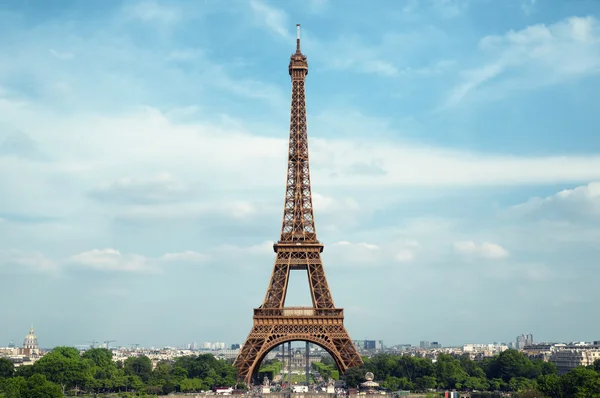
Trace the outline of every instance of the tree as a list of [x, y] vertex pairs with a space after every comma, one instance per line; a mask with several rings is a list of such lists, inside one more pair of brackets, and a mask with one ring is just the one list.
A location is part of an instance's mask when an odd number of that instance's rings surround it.
[[547, 375], [542, 375], [537, 378], [537, 383], [539, 391], [550, 397], [556, 398], [560, 397], [561, 391], [561, 381], [559, 377], [555, 374], [551, 374]]
[[0, 358], [0, 379], [12, 377], [14, 374], [14, 364], [8, 359], [4, 358]]
[[469, 375], [461, 366], [461, 362], [450, 355], [444, 354], [440, 354], [437, 361], [434, 366], [437, 381], [440, 388], [457, 389], [462, 389], [462, 383], [466, 380]]
[[140, 356], [138, 357], [130, 357], [125, 360], [124, 365], [124, 370], [126, 375], [131, 376], [136, 376], [144, 382], [148, 381], [152, 373], [152, 361], [146, 356]]
[[505, 382], [509, 382], [511, 378], [520, 377], [536, 377], [541, 373], [539, 369], [537, 369], [525, 355], [514, 349], [509, 349], [501, 353], [489, 363], [488, 372], [488, 378], [500, 378]]
[[321, 357], [321, 363], [325, 364], [326, 365], [335, 365], [335, 362], [331, 356], [332, 355], [326, 354]]
[[0, 392], [4, 392], [7, 398], [18, 398], [22, 397], [27, 390], [27, 382], [26, 378], [21, 376], [16, 376], [18, 377], [8, 378], [0, 380]]
[[93, 348], [84, 352], [81, 357], [85, 359], [89, 359], [97, 366], [101, 368], [107, 368], [111, 367], [116, 364], [112, 361], [113, 356], [111, 351], [105, 348]]
[[561, 377], [560, 381], [561, 387], [561, 392], [564, 397], [575, 398], [600, 398], [600, 375], [593, 370], [582, 367], [578, 367], [573, 369]]
[[346, 382], [346, 385], [350, 388], [356, 388], [358, 385], [367, 380], [363, 377], [367, 372], [361, 367], [354, 367], [356, 368], [351, 368], [347, 370], [342, 379]]
[[47, 380], [45, 376], [41, 374], [35, 374], [27, 380], [27, 388], [23, 396], [29, 398], [59, 398], [64, 396], [62, 389], [58, 385]]
[[48, 381], [49, 380], [60, 385], [64, 394], [65, 390], [78, 386], [88, 386], [93, 381], [94, 367], [92, 360], [81, 360], [79, 352], [77, 349], [69, 347], [57, 347], [51, 352], [47, 354], [32, 365], [32, 373], [44, 375]]

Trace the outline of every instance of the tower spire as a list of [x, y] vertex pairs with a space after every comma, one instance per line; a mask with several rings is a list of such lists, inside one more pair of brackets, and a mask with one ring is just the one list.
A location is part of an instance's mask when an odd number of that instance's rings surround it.
[[296, 53], [301, 53], [300, 46], [300, 24], [296, 24], [297, 30], [296, 48]]

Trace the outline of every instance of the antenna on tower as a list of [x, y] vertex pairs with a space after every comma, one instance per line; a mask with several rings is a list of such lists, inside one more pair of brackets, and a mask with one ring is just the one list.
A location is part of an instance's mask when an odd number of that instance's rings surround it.
[[300, 50], [300, 24], [296, 24], [297, 30], [297, 51], [299, 54]]

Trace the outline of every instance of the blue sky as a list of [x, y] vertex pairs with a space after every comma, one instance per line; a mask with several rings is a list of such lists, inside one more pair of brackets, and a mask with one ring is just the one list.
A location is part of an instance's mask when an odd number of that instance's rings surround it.
[[[437, 340], [444, 344], [507, 341], [524, 332], [532, 332], [537, 340], [598, 340], [597, 316], [600, 239], [600, 151], [598, 97], [600, 86], [600, 2], [551, 0], [291, 1], [61, 1], [1, 1], [0, 16], [0, 298], [0, 345], [21, 340], [33, 322], [42, 347], [82, 344], [87, 340], [118, 340], [115, 344], [172, 345], [206, 341], [243, 342], [250, 328], [252, 309], [263, 300], [274, 258], [271, 246], [281, 230], [290, 88], [287, 64], [295, 46], [295, 23], [302, 23], [302, 47], [309, 60], [307, 91], [313, 190], [318, 235], [326, 245], [323, 258], [336, 305], [345, 308], [347, 328], [354, 339], [383, 339], [387, 344]], [[309, 304], [304, 276], [293, 273], [288, 305]]]

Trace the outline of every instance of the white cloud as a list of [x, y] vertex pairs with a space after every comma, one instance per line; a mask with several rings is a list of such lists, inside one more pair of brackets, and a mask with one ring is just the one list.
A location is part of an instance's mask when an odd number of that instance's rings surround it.
[[0, 251], [0, 271], [2, 270], [18, 272], [25, 270], [39, 272], [55, 272], [58, 268], [57, 263], [48, 258], [42, 253], [35, 251], [7, 250], [9, 251]]
[[167, 262], [194, 262], [194, 263], [206, 261], [208, 259], [207, 255], [192, 251], [185, 251], [178, 253], [167, 253], [161, 256], [160, 260]]
[[327, 264], [335, 267], [358, 266], [364, 265], [375, 266], [386, 266], [380, 260], [385, 257], [385, 253], [382, 251], [380, 246], [375, 244], [364, 242], [353, 243], [346, 241], [339, 241], [329, 245], [330, 249], [328, 251], [333, 257], [332, 261], [327, 260]]
[[511, 207], [510, 212], [517, 215], [536, 214], [545, 214], [546, 217], [558, 217], [573, 216], [577, 215], [585, 217], [593, 216], [600, 217], [600, 182], [592, 182], [586, 185], [576, 187], [572, 189], [565, 189], [553, 195], [543, 198], [538, 197], [532, 198], [521, 204]]
[[247, 246], [225, 245], [220, 246], [216, 248], [216, 252], [220, 253], [239, 254], [265, 255], [273, 253], [273, 241], [265, 241], [259, 244]]
[[276, 34], [286, 39], [291, 37], [288, 30], [287, 14], [282, 10], [268, 5], [264, 2], [259, 0], [250, 0], [250, 6], [259, 23]]
[[118, 250], [110, 248], [104, 249], [95, 249], [77, 254], [70, 257], [71, 262], [78, 265], [100, 271], [114, 271], [137, 272], [153, 272], [157, 270], [151, 265], [146, 257], [135, 254], [123, 254]]
[[[572, 17], [550, 25], [542, 24], [533, 25], [518, 31], [512, 30], [500, 36], [486, 36], [480, 40], [479, 47], [487, 61], [484, 65], [464, 72], [464, 81], [453, 89], [445, 103], [446, 107], [457, 105], [462, 100], [489, 85], [494, 80], [501, 79], [500, 83], [489, 87], [495, 90], [510, 91], [550, 84], [556, 84], [566, 80], [600, 72], [600, 25], [594, 17]], [[496, 92], [488, 96], [495, 99], [501, 92]]]
[[181, 203], [172, 203], [145, 205], [134, 205], [122, 207], [116, 211], [118, 219], [136, 221], [153, 220], [157, 221], [162, 220], [192, 219], [204, 216], [217, 216], [229, 219], [247, 219], [257, 214], [257, 210], [254, 205], [246, 202], [238, 201], [214, 200], [210, 201], [204, 201]]
[[70, 256], [68, 260], [70, 264], [101, 271], [131, 272], [138, 273], [154, 273], [162, 271], [161, 265], [168, 263], [182, 263], [186, 262], [199, 263], [206, 261], [208, 257], [206, 255], [192, 251], [186, 251], [178, 253], [167, 253], [157, 258], [148, 257], [138, 254], [125, 254], [115, 249], [107, 248], [105, 249], [95, 249]]
[[314, 211], [319, 214], [335, 212], [345, 212], [358, 210], [360, 206], [354, 199], [350, 198], [345, 198], [335, 199], [330, 196], [322, 195], [316, 192], [313, 192], [312, 195]]
[[494, 243], [486, 242], [479, 244], [472, 241], [460, 241], [454, 243], [454, 248], [456, 252], [473, 255], [478, 255], [490, 259], [500, 259], [508, 257], [509, 253], [506, 249], [499, 245]]
[[[7, 123], [29, 133], [48, 158], [57, 160], [42, 163], [22, 158], [0, 157], [0, 184], [3, 188], [3, 212], [67, 216], [97, 213], [129, 220], [180, 218], [216, 215], [233, 219], [247, 219], [266, 212], [281, 212], [284, 181], [281, 174], [286, 166], [286, 138], [255, 135], [235, 127], [195, 122], [175, 122], [158, 109], [142, 108], [128, 114], [105, 116], [81, 113], [66, 117], [56, 112], [29, 103], [0, 100], [0, 112]], [[389, 191], [402, 187], [444, 187], [568, 183], [600, 179], [600, 156], [572, 156], [522, 157], [427, 147], [408, 142], [367, 141], [348, 133], [345, 139], [311, 139], [312, 179], [316, 220], [331, 216], [343, 222], [350, 216], [402, 197], [396, 190], [391, 196]], [[92, 192], [107, 202], [101, 208], [93, 201], [82, 202], [79, 198], [86, 192]], [[393, 135], [385, 120], [373, 123]], [[317, 229], [338, 223], [333, 219], [317, 225]], [[340, 119], [339, 128], [351, 129], [344, 120]]]

